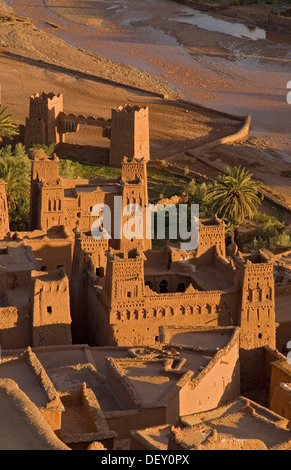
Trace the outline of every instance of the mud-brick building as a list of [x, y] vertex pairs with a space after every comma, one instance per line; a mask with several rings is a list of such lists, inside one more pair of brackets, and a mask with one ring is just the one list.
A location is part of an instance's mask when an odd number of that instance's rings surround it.
[[72, 114], [67, 114], [64, 110], [64, 102], [62, 94], [40, 92], [35, 94], [30, 97], [29, 108], [29, 113], [23, 131], [23, 140], [27, 150], [35, 144], [63, 143], [67, 133], [74, 133], [79, 131], [80, 125], [87, 125], [102, 129], [102, 136], [110, 140], [109, 159], [110, 166], [120, 167], [124, 156], [131, 158], [143, 159], [147, 161], [150, 159], [149, 132], [149, 111], [147, 106], [129, 105], [128, 104], [111, 110], [111, 119], [106, 120], [102, 117], [87, 116]]
[[[274, 346], [275, 331], [274, 314], [274, 284], [271, 265], [259, 255], [247, 258], [237, 255], [231, 259], [218, 254], [215, 244], [198, 257], [191, 253], [183, 252], [169, 245], [158, 252], [134, 249], [127, 252], [111, 249], [106, 252], [107, 262], [104, 276], [95, 276], [91, 257], [91, 275], [88, 279], [89, 314], [91, 318], [89, 332], [91, 341], [103, 341], [109, 343], [123, 344], [130, 339], [138, 344], [154, 344], [160, 326], [164, 324], [190, 324], [203, 327], [206, 323], [213, 325], [238, 325], [246, 332], [241, 341], [247, 349], [252, 346], [259, 347], [266, 343]], [[214, 227], [220, 222], [213, 220]], [[211, 245], [211, 237], [207, 239]], [[131, 331], [132, 339], [128, 338]]]
[[[218, 247], [223, 247], [224, 228], [220, 221], [215, 218], [207, 221], [201, 221], [200, 248], [194, 252], [185, 252], [169, 244], [159, 251], [133, 249], [126, 251], [109, 249], [105, 252], [106, 258], [106, 268], [101, 272], [99, 267], [95, 268], [93, 252], [99, 250], [100, 246], [75, 252], [74, 264], [82, 267], [78, 272], [73, 270], [71, 279], [77, 287], [77, 279], [82, 279], [82, 288], [74, 292], [76, 305], [84, 304], [84, 309], [76, 310], [72, 322], [87, 327], [87, 331], [82, 330], [82, 339], [92, 345], [153, 345], [159, 341], [159, 327], [164, 326], [239, 326], [241, 331], [240, 344], [240, 353], [242, 360], [242, 374], [244, 386], [256, 383], [260, 386], [262, 379], [261, 369], [264, 362], [263, 350], [266, 345], [274, 350], [276, 333], [275, 322], [273, 265], [260, 253], [244, 257], [239, 254], [229, 257]], [[85, 235], [78, 234], [79, 248]], [[78, 332], [74, 340], [78, 341]], [[218, 235], [221, 240], [216, 243]]]
[[62, 267], [52, 271], [42, 271], [38, 262], [35, 257], [31, 248], [20, 241], [8, 240], [0, 242], [0, 322], [1, 344], [2, 349], [13, 349], [31, 346], [54, 344], [71, 344], [71, 323], [70, 308], [69, 281]]
[[[138, 239], [129, 239], [120, 235], [121, 229], [129, 218], [125, 207], [139, 205], [144, 212], [148, 201], [146, 159], [123, 158], [121, 177], [116, 179], [102, 179], [98, 178], [88, 179], [65, 179], [60, 177], [58, 168], [59, 160], [55, 155], [50, 159], [43, 151], [31, 151], [32, 165], [31, 182], [30, 231], [41, 230], [47, 231], [53, 227], [62, 226], [69, 230], [75, 229], [80, 232], [90, 232], [101, 220], [101, 209], [105, 204], [109, 209], [112, 218], [110, 219], [111, 239], [110, 245], [114, 248], [124, 250], [136, 247], [145, 250], [151, 248], [151, 240], [146, 237], [146, 224], [143, 225], [143, 235]], [[98, 204], [98, 209], [94, 208]]]

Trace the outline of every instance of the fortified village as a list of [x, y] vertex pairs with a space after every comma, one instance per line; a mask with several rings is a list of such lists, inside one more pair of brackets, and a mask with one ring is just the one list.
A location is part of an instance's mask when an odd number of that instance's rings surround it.
[[[286, 250], [274, 255], [263, 250], [250, 254], [242, 254], [233, 243], [225, 247], [225, 224], [215, 216], [199, 221], [199, 243], [196, 249], [186, 250], [168, 241], [159, 251], [152, 250], [152, 241], [146, 234], [146, 208], [148, 204], [147, 166], [150, 158], [148, 108], [128, 105], [112, 110], [111, 120], [65, 114], [61, 95], [43, 93], [31, 97], [29, 115], [21, 132], [32, 161], [29, 232], [10, 232], [5, 183], [0, 183], [0, 330], [1, 334], [0, 399], [1, 449], [147, 449], [151, 450], [212, 449], [291, 449], [291, 365], [287, 358], [287, 343], [291, 336], [291, 317], [285, 313], [291, 299], [291, 253]], [[63, 143], [67, 132], [77, 132], [80, 122], [103, 128], [103, 136], [111, 140], [108, 165], [122, 168], [119, 179], [65, 179], [60, 176], [58, 155], [47, 156], [44, 151], [31, 148], [34, 143]], [[139, 220], [142, 236], [129, 238], [120, 230], [120, 236], [92, 237], [92, 226], [103, 230], [103, 210], [95, 211], [96, 205], [110, 208], [112, 227], [117, 218], [120, 227], [129, 222], [137, 204], [142, 210]]]

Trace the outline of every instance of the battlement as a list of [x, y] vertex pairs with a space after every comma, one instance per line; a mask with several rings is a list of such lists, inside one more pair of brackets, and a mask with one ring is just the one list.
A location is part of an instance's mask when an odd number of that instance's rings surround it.
[[146, 166], [146, 161], [144, 158], [140, 158], [130, 157], [124, 156], [122, 163], [122, 180], [128, 183], [135, 184], [139, 184], [142, 182], [147, 183]]
[[197, 255], [198, 257], [205, 253], [209, 252], [209, 250], [213, 250], [216, 246], [217, 253], [223, 257], [225, 257], [225, 226], [224, 222], [220, 220], [215, 216], [209, 219], [203, 219], [199, 220], [199, 243], [197, 251]]
[[73, 113], [69, 114], [65, 113], [63, 109], [63, 94], [41, 92], [30, 96], [29, 115], [26, 120], [24, 139], [24, 143], [27, 148], [31, 147], [35, 144], [64, 143], [66, 133], [73, 133], [78, 132], [80, 128], [80, 124], [103, 128], [102, 136], [110, 139], [110, 165], [120, 168], [124, 156], [130, 157], [143, 158], [148, 161], [150, 157], [149, 142], [149, 123], [148, 106], [131, 105], [127, 104], [111, 110], [111, 119], [106, 120], [101, 117], [78, 115]]
[[131, 260], [142, 261], [146, 260], [145, 256], [141, 250], [137, 249], [133, 249], [126, 252], [127, 251], [114, 250], [110, 250], [106, 253], [108, 261], [116, 261], [127, 262], [128, 260], [133, 261]]
[[148, 112], [148, 108], [146, 107], [147, 106], [143, 107], [136, 105], [131, 105], [127, 104], [123, 106], [119, 106], [118, 108], [113, 109], [113, 115], [116, 113], [123, 113], [125, 116], [128, 115], [134, 116], [135, 113], [138, 113], [143, 114]]
[[37, 93], [33, 95], [31, 95], [30, 99], [37, 99], [39, 98], [43, 100], [52, 101], [55, 99], [60, 99], [62, 98], [62, 94], [56, 94], [52, 92], [48, 93], [42, 92], [41, 93]]
[[43, 92], [35, 94], [30, 97], [30, 103], [29, 118], [41, 118], [46, 119], [49, 111], [56, 108], [57, 114], [63, 110], [63, 95], [61, 94], [47, 93]]
[[124, 105], [112, 110], [111, 133], [110, 158], [110, 164], [114, 166], [120, 166], [125, 156], [130, 158], [149, 160], [150, 156], [149, 143], [149, 122], [148, 107]]

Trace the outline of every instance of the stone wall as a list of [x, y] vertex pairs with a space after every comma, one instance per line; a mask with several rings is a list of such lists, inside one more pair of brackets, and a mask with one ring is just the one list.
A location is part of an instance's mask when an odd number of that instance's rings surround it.
[[66, 158], [74, 160], [88, 161], [93, 163], [97, 163], [107, 165], [109, 164], [109, 153], [110, 149], [105, 147], [101, 147], [86, 145], [82, 145], [67, 143], [60, 143], [55, 147], [55, 151], [60, 158]]
[[30, 323], [28, 313], [26, 308], [18, 308], [14, 306], [9, 306], [5, 307], [0, 307], [0, 339], [1, 349], [13, 349], [26, 347], [30, 341]]

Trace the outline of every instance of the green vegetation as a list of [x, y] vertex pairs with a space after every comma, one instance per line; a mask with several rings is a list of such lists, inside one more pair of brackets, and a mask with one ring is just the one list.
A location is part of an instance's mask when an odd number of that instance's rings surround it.
[[71, 159], [62, 159], [61, 157], [59, 165], [60, 172], [60, 176], [64, 178], [78, 177], [86, 179], [97, 177], [104, 178], [118, 178], [121, 174], [121, 170], [117, 168], [113, 168], [107, 167], [101, 164], [92, 163], [87, 161], [78, 161]]
[[7, 107], [3, 108], [1, 104], [0, 107], [0, 143], [4, 137], [6, 137], [10, 139], [19, 133], [19, 130], [18, 126], [13, 123], [11, 119], [11, 115], [7, 113]]
[[278, 245], [287, 246], [291, 246], [291, 234], [286, 227], [287, 226], [276, 218], [263, 213], [258, 211], [254, 216], [254, 220], [258, 223], [259, 231], [260, 235], [254, 242], [245, 248], [251, 251], [255, 251], [259, 249], [265, 248], [273, 252]]
[[251, 220], [257, 212], [257, 209], [261, 202], [261, 200], [258, 194], [259, 188], [259, 184], [256, 182], [251, 180], [253, 174], [244, 168], [238, 167], [226, 167], [225, 174], [219, 175], [214, 185], [209, 189], [208, 193], [214, 213], [231, 227], [232, 237], [234, 237], [235, 229], [247, 219]]
[[227, 170], [226, 174], [220, 175], [214, 185], [198, 184], [192, 179], [186, 188], [186, 192], [189, 198], [189, 203], [197, 203], [200, 207], [200, 218], [210, 217], [215, 213], [226, 222], [226, 235], [234, 239], [237, 228], [241, 225], [248, 219], [253, 219], [258, 226], [259, 230], [259, 237], [250, 244], [239, 249], [251, 252], [263, 248], [274, 251], [277, 245], [291, 246], [291, 234], [284, 223], [279, 220], [279, 213], [277, 217], [273, 217], [259, 210], [261, 201], [258, 196], [259, 184], [250, 180], [253, 175], [244, 169], [235, 168]]
[[[180, 195], [185, 189], [190, 180], [190, 179], [185, 176], [180, 176], [168, 173], [162, 169], [159, 169], [148, 167], [148, 184], [149, 198], [152, 203], [157, 203], [162, 198], [169, 198], [175, 195]], [[63, 159], [61, 158], [59, 163], [60, 175], [65, 178], [74, 178], [78, 176], [87, 179], [96, 177], [105, 178], [119, 178], [121, 175], [121, 169], [109, 167], [101, 164], [84, 161], [78, 161], [71, 159]]]
[[6, 188], [10, 226], [11, 230], [17, 230], [19, 231], [28, 229], [28, 223], [30, 199], [30, 184], [31, 162], [25, 151], [25, 149], [23, 145], [19, 143], [15, 147], [13, 151], [11, 145], [3, 147], [0, 151], [0, 179], [4, 180], [7, 184]]
[[[244, 249], [248, 251], [255, 251], [259, 248], [266, 248], [273, 251], [277, 244], [291, 245], [291, 237], [284, 223], [280, 222], [278, 218], [272, 217], [258, 210], [261, 201], [257, 194], [259, 184], [250, 180], [253, 175], [244, 169], [237, 168], [233, 170], [229, 169], [229, 173], [221, 175], [218, 179], [216, 185], [197, 182], [184, 175], [172, 174], [166, 171], [166, 167], [159, 169], [148, 167], [148, 183], [149, 199], [150, 203], [156, 203], [162, 198], [170, 198], [175, 195], [181, 196], [183, 192], [187, 194], [189, 208], [191, 203], [199, 205], [200, 218], [207, 218], [216, 214], [222, 218], [221, 210], [222, 206], [218, 203], [217, 198], [213, 198], [213, 193], [225, 197], [226, 188], [232, 191], [236, 185], [245, 196], [242, 200], [234, 198], [232, 202], [240, 213], [240, 220], [239, 224], [233, 218], [231, 212], [223, 217], [226, 224], [226, 234], [233, 236], [238, 225], [243, 223], [246, 218], [251, 218], [259, 224], [260, 237]], [[60, 159], [60, 174], [64, 177], [76, 177], [91, 178], [97, 176], [101, 178], [118, 178], [121, 174], [121, 170], [83, 161], [78, 161]], [[165, 240], [153, 239], [153, 248], [158, 249], [165, 245]], [[168, 232], [168, 217], [166, 213], [166, 235]], [[218, 191], [221, 185], [224, 191]], [[174, 243], [180, 240], [169, 240]], [[244, 206], [247, 201], [247, 207]]]
[[[188, 197], [188, 208], [192, 204], [199, 204], [200, 218], [212, 217], [215, 213], [225, 221], [227, 228], [227, 234], [234, 234], [239, 224], [243, 224], [245, 219], [253, 219], [259, 226], [259, 237], [246, 247], [239, 247], [247, 251], [254, 251], [260, 248], [266, 248], [273, 251], [277, 245], [291, 246], [291, 236], [284, 223], [280, 221], [278, 217], [272, 217], [258, 210], [261, 201], [258, 196], [258, 183], [251, 181], [252, 174], [241, 168], [228, 169], [225, 174], [219, 175], [215, 184], [199, 183], [187, 176], [187, 171], [182, 175], [171, 174], [164, 168], [159, 169], [148, 167], [148, 179], [149, 201], [156, 204], [162, 198], [170, 198], [174, 195]], [[30, 184], [31, 162], [22, 144], [17, 144], [13, 150], [11, 144], [0, 149], [0, 176], [7, 184], [6, 189], [11, 230], [23, 231], [28, 229], [28, 223], [30, 199]], [[97, 177], [118, 179], [121, 175], [121, 169], [108, 167], [100, 164], [61, 158], [59, 164], [60, 175], [65, 178], [74, 178], [79, 177], [87, 179]], [[44, 149], [49, 156], [54, 153], [54, 145], [47, 146], [39, 145], [35, 147]], [[155, 240], [153, 242], [153, 249], [159, 249], [165, 244], [165, 240]], [[168, 232], [168, 219], [166, 215], [166, 235]], [[177, 243], [180, 239], [170, 241]]]
[[185, 188], [189, 183], [190, 179], [185, 176], [172, 174], [162, 169], [158, 169], [149, 167], [148, 170], [148, 184], [149, 200], [153, 203], [157, 203], [160, 199], [165, 198], [170, 198], [175, 195], [181, 195]]
[[56, 144], [52, 143], [48, 143], [50, 144], [35, 144], [34, 143], [33, 148], [37, 149], [41, 149], [42, 150], [49, 156], [50, 156], [54, 153]]

